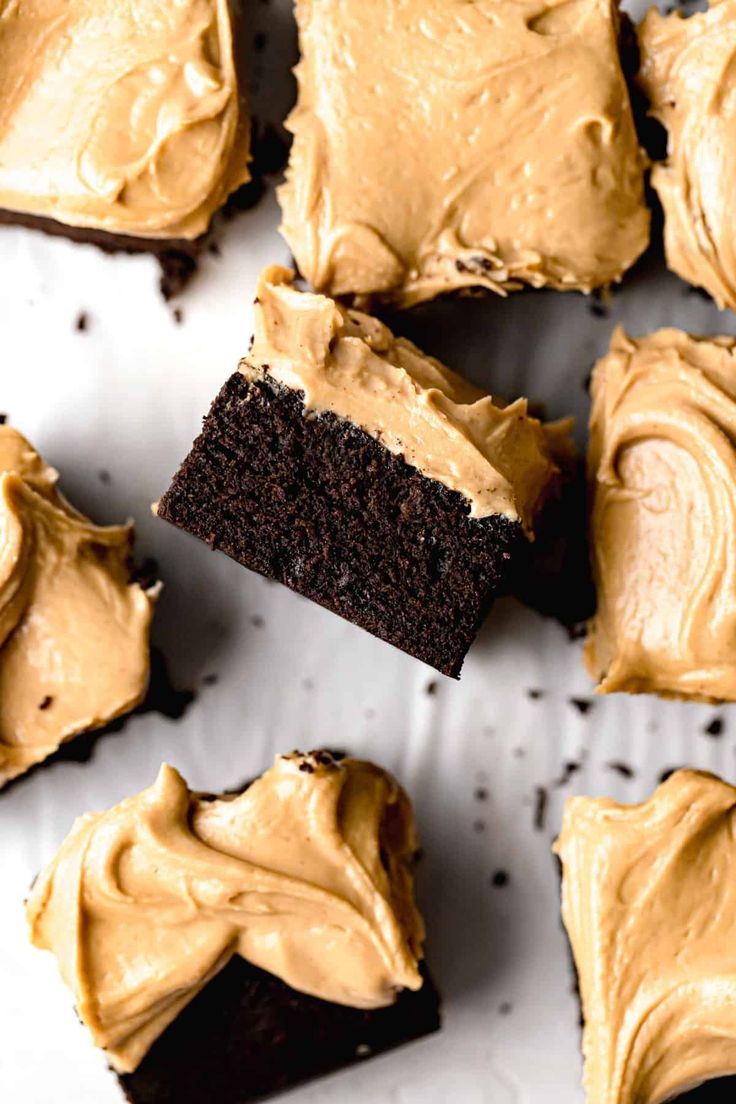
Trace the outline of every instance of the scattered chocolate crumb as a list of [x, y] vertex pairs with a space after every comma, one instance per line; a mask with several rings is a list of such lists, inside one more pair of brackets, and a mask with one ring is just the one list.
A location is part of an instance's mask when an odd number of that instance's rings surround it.
[[173, 310], [172, 314], [174, 322], [178, 325], [183, 322], [183, 312], [181, 308], [177, 307]]
[[478, 786], [474, 792], [474, 796], [476, 800], [482, 802], [487, 801], [488, 797], [488, 791], [486, 787]]
[[259, 615], [255, 615], [251, 617], [251, 625], [255, 628], [262, 628], [265, 624], [264, 618]]
[[89, 316], [87, 312], [81, 311], [78, 315], [75, 324], [75, 328], [77, 332], [87, 332], [89, 325]]
[[492, 885], [497, 888], [505, 888], [509, 883], [510, 879], [508, 874], [504, 869], [499, 869], [492, 875], [491, 882]]
[[2, 425], [6, 424], [8, 418], [7, 414], [3, 413], [0, 413], [0, 425]]
[[568, 784], [570, 780], [581, 768], [581, 763], [577, 761], [565, 761], [561, 774], [551, 784], [552, 788], [561, 788]]
[[159, 287], [162, 297], [167, 301], [181, 293], [193, 276], [197, 267], [196, 259], [191, 254], [175, 249], [162, 251], [158, 256], [161, 272]]
[[666, 769], [662, 771], [658, 777], [658, 783], [661, 784], [667, 781], [677, 770], [681, 769], [683, 768], [674, 766]]
[[436, 680], [432, 680], [426, 685], [425, 689], [425, 693], [429, 696], [434, 696], [436, 693], [438, 688], [438, 684]]
[[298, 768], [300, 772], [309, 773], [309, 774], [314, 773], [314, 768], [308, 761], [304, 761], [299, 764], [299, 768]]
[[267, 42], [267, 35], [262, 31], [260, 31], [255, 34], [253, 42], [255, 52], [259, 53], [264, 50]]
[[527, 695], [530, 699], [535, 701], [540, 700], [544, 697], [545, 691], [541, 689], [537, 688], [531, 688], [527, 690]]
[[101, 483], [108, 486], [111, 482], [111, 476], [109, 471], [105, 469], [98, 470], [98, 477]]
[[54, 700], [52, 696], [46, 695], [38, 705], [39, 710], [47, 710], [52, 704]]
[[204, 676], [202, 680], [203, 684], [208, 686], [217, 684], [219, 680], [219, 675], [216, 673], [211, 673]]
[[546, 820], [546, 816], [548, 801], [548, 793], [545, 787], [539, 786], [535, 786], [534, 824], [535, 829], [540, 831], [544, 829]]
[[587, 715], [591, 710], [593, 708], [594, 702], [589, 699], [571, 697], [568, 700], [571, 705], [583, 716]]
[[499, 1005], [498, 1011], [501, 1015], [505, 1016], [511, 1014], [513, 1005], [509, 1002], [504, 1002]]
[[607, 317], [609, 313], [608, 308], [600, 302], [595, 300], [589, 302], [588, 306], [591, 314], [597, 317]]
[[634, 770], [628, 765], [619, 761], [611, 761], [606, 764], [607, 769], [615, 772], [627, 779], [633, 778], [635, 774]]
[[723, 734], [724, 724], [724, 719], [720, 716], [715, 716], [703, 729], [704, 734], [714, 737], [719, 737]]
[[484, 831], [486, 826], [485, 821], [481, 819], [476, 819], [473, 823], [473, 831], [480, 833]]

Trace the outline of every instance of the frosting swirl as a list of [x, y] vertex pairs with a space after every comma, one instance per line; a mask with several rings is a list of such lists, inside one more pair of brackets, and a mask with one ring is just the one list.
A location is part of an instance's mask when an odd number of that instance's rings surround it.
[[502, 294], [523, 284], [587, 290], [619, 279], [647, 246], [650, 221], [643, 194], [643, 157], [639, 148], [618, 51], [618, 12], [614, 0], [399, 0], [372, 4], [359, 0], [297, 0], [302, 58], [296, 70], [300, 99], [287, 124], [294, 137], [286, 184], [280, 189], [284, 235], [303, 274], [317, 290], [336, 295], [380, 296], [406, 306], [452, 290], [482, 286]]
[[98, 528], [71, 507], [57, 490], [57, 475], [15, 429], [0, 424], [0, 787], [47, 757], [63, 743], [83, 731], [98, 727], [135, 707], [145, 695], [149, 672], [148, 636], [155, 594], [130, 581], [129, 559], [132, 545], [132, 525]]
[[69, 225], [152, 238], [194, 238], [203, 233], [228, 194], [248, 179], [249, 116], [239, 88], [234, 48], [232, 19], [228, 0], [178, 0], [170, 5], [144, 0], [129, 3], [105, 0], [7, 0], [0, 4], [0, 206], [18, 212], [48, 217]]
[[665, 244], [668, 267], [684, 279], [707, 290], [721, 307], [736, 309], [736, 238], [733, 233], [732, 198], [736, 184], [736, 5], [733, 0], [712, 3], [709, 10], [684, 19], [679, 12], [664, 17], [652, 8], [643, 21], [639, 31], [641, 60], [640, 83], [651, 104], [651, 113], [668, 131], [668, 160], [653, 167], [652, 180], [665, 212]]
[[563, 864], [562, 913], [577, 967], [584, 1018], [584, 1083], [588, 1100], [597, 1104], [661, 1104], [707, 1080], [736, 1074], [736, 908], [734, 884], [736, 789], [711, 775], [681, 769], [641, 805], [623, 806], [611, 800], [576, 797], [567, 801], [561, 834], [555, 849]]
[[326, 296], [301, 292], [292, 286], [293, 272], [272, 265], [262, 274], [256, 294], [254, 345], [239, 369], [250, 379], [269, 378], [303, 393], [308, 411], [328, 411], [359, 426], [423, 474], [467, 498], [473, 518], [501, 514], [521, 522], [531, 537], [535, 513], [559, 476], [558, 458], [568, 455], [573, 446], [569, 436], [570, 420], [546, 426], [528, 414], [525, 398], [504, 407], [404, 338], [397, 338], [379, 320], [355, 310], [348, 310]]
[[278, 757], [273, 767], [238, 796], [210, 800], [191, 793], [177, 770], [164, 764], [153, 787], [107, 811], [79, 818], [58, 854], [34, 885], [26, 908], [34, 944], [53, 951], [84, 1023], [120, 1073], [134, 1070], [156, 1038], [233, 955], [238, 954], [304, 992], [361, 1009], [391, 1005], [401, 988], [420, 989], [422, 982], [417, 966], [425, 932], [414, 902], [409, 862], [417, 847], [409, 799], [390, 775], [369, 763], [350, 759], [337, 763], [326, 752]]
[[629, 339], [619, 328], [613, 336], [610, 352], [596, 366], [592, 386], [593, 402], [588, 462], [593, 491], [591, 540], [598, 604], [585, 647], [585, 662], [600, 691], [649, 692], [711, 700], [736, 699], [736, 342], [734, 338], [697, 339], [670, 328], [638, 340]]

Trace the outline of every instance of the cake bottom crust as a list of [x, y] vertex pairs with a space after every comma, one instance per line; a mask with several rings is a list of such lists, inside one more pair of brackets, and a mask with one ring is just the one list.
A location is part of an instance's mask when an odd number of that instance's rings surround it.
[[439, 1030], [439, 995], [423, 969], [424, 983], [419, 992], [403, 991], [392, 1007], [369, 1011], [353, 1009], [302, 994], [239, 957], [234, 957], [156, 1041], [135, 1072], [118, 1077], [129, 1104], [244, 1104], [264, 1100], [304, 1082], [328, 1074]]

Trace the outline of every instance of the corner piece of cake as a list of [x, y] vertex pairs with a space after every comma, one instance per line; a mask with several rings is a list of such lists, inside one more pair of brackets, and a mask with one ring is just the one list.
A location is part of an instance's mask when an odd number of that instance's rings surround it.
[[[589, 1104], [662, 1104], [709, 1080], [736, 1075], [736, 788], [710, 774], [679, 769], [642, 804], [626, 806], [604, 798], [575, 797], [568, 800], [556, 849], [562, 865], [562, 914], [575, 961], [583, 1012], [584, 1087]], [[732, 1085], [713, 1099], [732, 1099]]]
[[653, 166], [652, 182], [664, 209], [664, 234], [667, 263], [672, 271], [695, 286], [704, 288], [722, 308], [736, 309], [736, 233], [733, 222], [732, 199], [736, 185], [736, 135], [733, 118], [732, 72], [736, 56], [736, 0], [719, 0], [705, 10], [684, 18], [679, 11], [665, 16], [652, 7], [638, 29], [641, 65], [638, 81], [650, 105], [650, 114], [667, 129], [667, 158]]
[[239, 792], [216, 798], [191, 792], [177, 770], [164, 764], [153, 786], [107, 811], [79, 817], [59, 852], [33, 886], [27, 905], [32, 942], [54, 954], [79, 1016], [112, 1065], [131, 1104], [248, 1104], [439, 1029], [439, 999], [422, 966], [424, 925], [415, 905], [412, 866], [417, 846], [412, 809], [405, 792], [388, 773], [370, 763], [320, 752], [279, 756], [270, 770]]
[[589, 625], [584, 661], [600, 692], [644, 692], [702, 700], [736, 700], [736, 358], [736, 338], [696, 338], [674, 329], [665, 329], [635, 341], [617, 329], [609, 353], [594, 367], [588, 463], [592, 492], [591, 545], [598, 610]]
[[254, 340], [249, 354], [216, 397], [200, 436], [157, 507], [159, 516], [221, 549], [243, 565], [279, 581], [446, 674], [458, 677], [465, 655], [492, 602], [510, 578], [515, 555], [533, 535], [537, 511], [555, 490], [559, 473], [556, 456], [568, 446], [566, 422], [547, 427], [528, 415], [525, 399], [504, 407], [368, 315], [347, 309], [325, 296], [297, 291], [288, 270], [272, 267], [262, 275], [257, 291]]
[[250, 126], [239, 62], [239, 7], [224, 0], [181, 0], [170, 4], [141, 0], [135, 4], [80, 0], [30, 1], [5, 5], [0, 20], [0, 220], [95, 243], [109, 250], [184, 250], [207, 230], [214, 212], [224, 204], [229, 194], [248, 180]]
[[144, 589], [131, 577], [132, 525], [99, 528], [75, 510], [57, 490], [58, 475], [14, 428], [0, 424], [0, 787], [42, 761], [78, 734], [98, 728], [136, 707], [145, 695], [149, 677], [149, 631], [158, 587]]
[[644, 196], [644, 167], [620, 56], [620, 19], [616, 0], [341, 0], [296, 0], [302, 56], [297, 68], [299, 100], [287, 123], [294, 136], [286, 183], [280, 190], [282, 230], [302, 275], [318, 290], [336, 296], [377, 297], [405, 306], [448, 292], [482, 288], [503, 294], [524, 285], [587, 291], [617, 281], [648, 246], [649, 215]]

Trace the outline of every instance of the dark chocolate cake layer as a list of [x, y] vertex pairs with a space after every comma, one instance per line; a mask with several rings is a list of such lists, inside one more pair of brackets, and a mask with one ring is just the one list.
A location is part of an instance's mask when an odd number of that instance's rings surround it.
[[299, 993], [278, 979], [236, 956], [206, 987], [158, 1039], [135, 1072], [119, 1078], [130, 1104], [247, 1104], [276, 1095], [303, 1082], [333, 1072], [439, 1030], [439, 996], [426, 974], [422, 990], [402, 992], [392, 1007], [370, 1011], [357, 1010]]
[[223, 551], [243, 565], [279, 581], [446, 674], [457, 678], [465, 655], [493, 601], [507, 579], [514, 553], [525, 541], [521, 525], [500, 515], [472, 520], [466, 499], [412, 468], [367, 433], [333, 415], [305, 416], [302, 394], [265, 380], [251, 383], [238, 371], [226, 382], [205, 421], [203, 430], [158, 506], [158, 515]]

